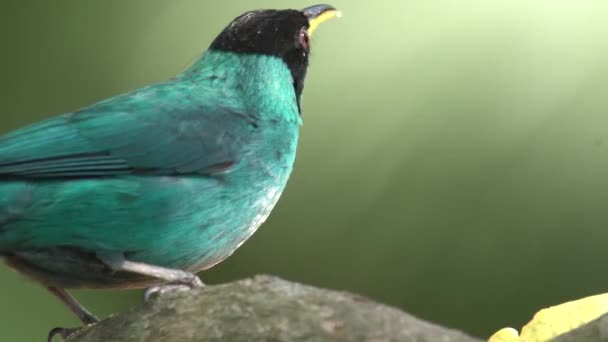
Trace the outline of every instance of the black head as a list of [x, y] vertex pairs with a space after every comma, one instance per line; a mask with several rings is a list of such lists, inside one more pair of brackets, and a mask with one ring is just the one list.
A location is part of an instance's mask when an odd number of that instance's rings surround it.
[[234, 19], [220, 34], [213, 42], [209, 49], [214, 50], [241, 53], [262, 54], [275, 56], [281, 58], [291, 71], [297, 101], [299, 105], [308, 63], [310, 48], [309, 40], [312, 33], [319, 23], [337, 15], [337, 11], [329, 5], [317, 5], [301, 10], [260, 10], [248, 12]]

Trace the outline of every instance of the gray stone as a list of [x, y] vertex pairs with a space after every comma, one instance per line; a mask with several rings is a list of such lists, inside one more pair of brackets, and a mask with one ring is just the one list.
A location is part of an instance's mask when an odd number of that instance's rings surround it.
[[425, 322], [399, 310], [350, 293], [331, 291], [294, 283], [268, 276], [258, 276], [253, 278], [222, 285], [210, 286], [185, 292], [170, 293], [155, 298], [126, 312], [113, 316], [70, 337], [68, 342], [127, 342], [144, 341], [148, 342], [163, 341], [197, 342], [224, 341], [236, 342], [265, 341], [281, 342], [286, 341], [367, 341], [374, 342], [395, 341], [430, 342], [477, 342], [481, 341], [457, 331]]

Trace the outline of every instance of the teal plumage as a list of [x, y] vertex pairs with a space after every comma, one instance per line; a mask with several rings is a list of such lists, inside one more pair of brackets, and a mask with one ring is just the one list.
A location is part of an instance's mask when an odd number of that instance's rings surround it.
[[[114, 251], [128, 254], [130, 260], [168, 267], [197, 271], [208, 267], [225, 258], [258, 227], [277, 200], [285, 185], [294, 161], [300, 120], [287, 68], [281, 60], [271, 56], [252, 56], [221, 52], [209, 52], [189, 71], [170, 81], [103, 101], [74, 113], [69, 113], [17, 131], [2, 138], [0, 146], [0, 173], [10, 181], [0, 182], [3, 214], [0, 227], [0, 251], [19, 249], [22, 256], [29, 251], [61, 246], [87, 251]], [[73, 284], [89, 287], [104, 287], [96, 280], [80, 284], [74, 279]], [[70, 271], [61, 278], [79, 278], [82, 274]], [[256, 89], [250, 94], [243, 94], [240, 89]], [[166, 102], [178, 104], [167, 111]], [[231, 83], [238, 79], [241, 88]], [[279, 101], [264, 101], [265, 96]], [[262, 70], [260, 74], [250, 72], [257, 69]], [[26, 179], [10, 180], [20, 176]]]
[[312, 22], [335, 10], [326, 4], [299, 11], [254, 11], [239, 17], [220, 34], [211, 47], [192, 67], [170, 80], [107, 99], [77, 111], [57, 116], [0, 137], [0, 253], [12, 267], [47, 286], [88, 324], [95, 319], [64, 293], [62, 288], [122, 288], [141, 287], [168, 282], [197, 286], [190, 273], [209, 268], [232, 254], [267, 218], [283, 190], [293, 167], [300, 123], [300, 100], [309, 52], [308, 37], [316, 25]]

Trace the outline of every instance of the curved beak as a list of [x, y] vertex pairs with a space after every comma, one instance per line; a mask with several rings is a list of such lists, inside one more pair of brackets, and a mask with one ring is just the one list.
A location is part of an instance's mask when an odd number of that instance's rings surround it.
[[320, 24], [332, 18], [341, 16], [341, 14], [335, 7], [328, 5], [322, 4], [320, 5], [316, 5], [303, 9], [302, 12], [308, 19], [309, 23], [308, 35], [311, 36], [318, 26]]

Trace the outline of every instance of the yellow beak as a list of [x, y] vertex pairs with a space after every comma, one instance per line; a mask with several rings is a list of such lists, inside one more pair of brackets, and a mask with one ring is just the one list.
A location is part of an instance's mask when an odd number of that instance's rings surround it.
[[332, 18], [341, 16], [341, 12], [329, 5], [316, 5], [301, 10], [308, 19], [309, 23], [309, 27], [308, 32], [310, 38], [313, 33], [320, 24]]

